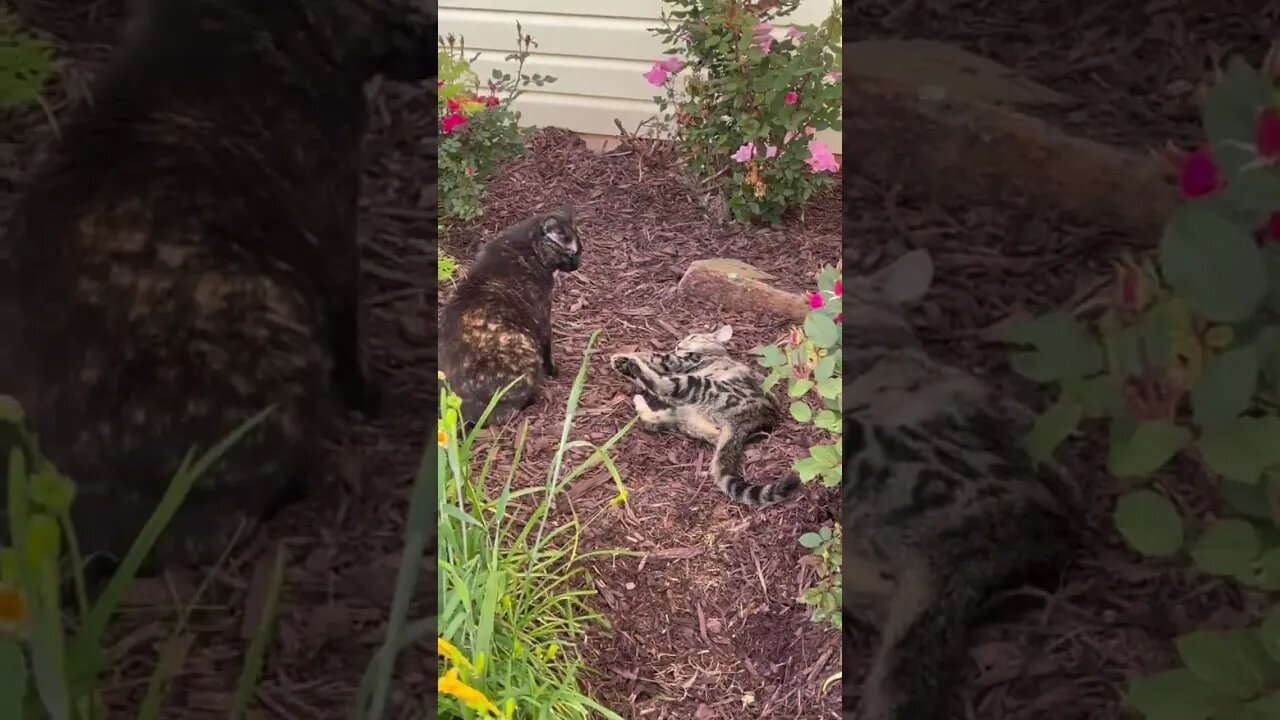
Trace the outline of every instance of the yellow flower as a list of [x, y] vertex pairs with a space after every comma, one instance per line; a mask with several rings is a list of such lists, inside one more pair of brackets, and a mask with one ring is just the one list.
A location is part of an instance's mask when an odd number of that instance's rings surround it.
[[454, 668], [447, 671], [445, 675], [438, 679], [438, 694], [453, 696], [474, 710], [489, 712], [496, 716], [501, 716], [500, 710], [481, 692], [458, 679], [458, 669]]
[[442, 430], [438, 430], [437, 439], [439, 447], [443, 448], [447, 446], [448, 438], [446, 433]]
[[463, 667], [467, 669], [471, 669], [471, 664], [461, 652], [457, 648], [444, 638], [438, 636], [437, 643], [438, 655], [445, 657], [455, 665]]
[[25, 629], [28, 618], [28, 606], [24, 595], [19, 588], [7, 583], [0, 583], [0, 632], [19, 633]]

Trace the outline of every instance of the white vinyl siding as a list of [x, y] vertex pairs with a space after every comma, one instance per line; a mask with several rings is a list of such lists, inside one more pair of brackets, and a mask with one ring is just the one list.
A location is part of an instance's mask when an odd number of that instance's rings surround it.
[[[495, 68], [514, 74], [515, 62], [503, 58], [516, 49], [516, 22], [538, 43], [525, 63], [525, 74], [553, 75], [557, 81], [541, 88], [531, 87], [516, 103], [524, 124], [561, 127], [587, 135], [616, 136], [615, 117], [631, 133], [641, 122], [659, 113], [652, 97], [662, 91], [648, 84], [643, 75], [662, 55], [663, 45], [649, 30], [661, 25], [660, 14], [665, 4], [660, 0], [439, 0], [440, 34], [462, 36], [468, 57], [480, 53], [472, 68], [486, 81]], [[831, 7], [830, 0], [805, 0], [796, 12], [782, 20], [799, 25], [821, 23]], [[840, 132], [834, 130], [821, 133], [820, 138], [839, 154]]]

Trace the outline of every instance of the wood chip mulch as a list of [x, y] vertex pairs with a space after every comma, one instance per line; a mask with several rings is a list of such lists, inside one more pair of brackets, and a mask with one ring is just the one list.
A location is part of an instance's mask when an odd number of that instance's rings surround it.
[[[839, 681], [822, 690], [823, 682], [841, 670], [836, 632], [810, 622], [795, 596], [812, 582], [813, 571], [798, 562], [808, 552], [797, 544], [798, 535], [835, 521], [838, 499], [835, 492], [811, 486], [792, 504], [752, 512], [726, 502], [710, 476], [711, 448], [673, 437], [656, 437], [634, 429], [612, 453], [630, 496], [625, 506], [609, 505], [617, 490], [602, 468], [577, 479], [568, 491], [579, 517], [590, 519], [581, 550], [627, 549], [642, 555], [594, 562], [595, 606], [613, 627], [593, 635], [584, 646], [588, 664], [600, 672], [586, 681], [595, 696], [627, 718], [677, 719], [838, 718]], [[778, 286], [799, 293], [810, 289], [817, 268], [838, 258], [840, 242], [837, 190], [826, 191], [798, 218], [774, 228], [746, 229], [716, 220], [673, 162], [642, 142], [596, 155], [570, 132], [548, 127], [530, 139], [528, 155], [508, 163], [489, 186], [483, 218], [470, 226], [449, 229], [441, 244], [464, 261], [492, 233], [535, 212], [574, 201], [586, 254], [580, 271], [561, 275], [554, 306], [555, 358], [562, 371], [539, 402], [515, 422], [530, 421], [529, 441], [517, 483], [541, 484], [560, 435], [568, 393], [592, 332], [604, 330], [594, 349], [572, 437], [602, 444], [633, 416], [629, 386], [608, 369], [609, 354], [639, 348], [668, 349], [688, 331], [708, 331], [726, 322], [735, 328], [731, 346], [740, 352], [781, 339], [790, 325], [784, 320], [735, 312], [680, 292], [676, 285], [690, 261], [732, 256], [774, 275]], [[829, 441], [789, 420], [747, 452], [748, 478], [757, 482], [783, 478], [812, 443]], [[567, 461], [569, 468], [586, 457], [579, 453]]]

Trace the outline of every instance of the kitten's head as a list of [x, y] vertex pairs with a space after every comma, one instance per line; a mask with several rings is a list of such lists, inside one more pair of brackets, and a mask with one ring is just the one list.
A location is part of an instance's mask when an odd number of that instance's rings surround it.
[[546, 267], [566, 272], [576, 271], [581, 265], [583, 247], [574, 225], [574, 207], [566, 203], [555, 211], [547, 214], [530, 225], [529, 236], [535, 253]]
[[727, 344], [733, 333], [732, 326], [724, 325], [712, 333], [707, 334], [693, 333], [682, 339], [676, 346], [676, 353], [706, 355], [728, 355]]
[[928, 252], [922, 249], [908, 252], [879, 270], [844, 283], [842, 294], [843, 327], [855, 336], [905, 333], [914, 338], [914, 331], [906, 313], [912, 306], [923, 298], [931, 286], [934, 270], [932, 259]]

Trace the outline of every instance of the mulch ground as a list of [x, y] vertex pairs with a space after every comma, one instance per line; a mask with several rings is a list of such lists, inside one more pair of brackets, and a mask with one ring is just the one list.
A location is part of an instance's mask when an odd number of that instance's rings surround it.
[[[1045, 117], [1076, 134], [1135, 149], [1159, 148], [1171, 141], [1185, 148], [1202, 142], [1195, 96], [1216, 61], [1241, 52], [1256, 66], [1280, 26], [1280, 7], [1263, 1], [1187, 2], [997, 2], [990, 0], [872, 2], [847, 6], [845, 24], [847, 38], [923, 38], [948, 41], [1000, 61], [1078, 101], [1073, 105]], [[1104, 471], [1105, 436], [1092, 431], [1066, 459], [1092, 500], [1087, 519], [1091, 532], [1055, 593], [1032, 593], [1035, 609], [981, 625], [975, 632], [964, 678], [966, 703], [956, 717], [975, 720], [1107, 720], [1138, 717], [1121, 706], [1127, 679], [1174, 666], [1173, 638], [1196, 629], [1241, 628], [1257, 616], [1258, 604], [1223, 583], [1192, 574], [1183, 562], [1160, 563], [1143, 559], [1127, 549], [1114, 530], [1110, 512], [1123, 488]], [[912, 194], [910, 188], [883, 188], [857, 175], [857, 158], [850, 158], [845, 168], [846, 273], [870, 268], [908, 248], [928, 247], [938, 262], [936, 286], [920, 318], [922, 334], [937, 353], [962, 366], [972, 368], [1044, 407], [1044, 394], [1010, 377], [1007, 347], [988, 342], [990, 328], [1017, 311], [1042, 312], [1082, 296], [1107, 278], [1111, 262], [1124, 251], [1146, 252], [1155, 248], [1156, 237], [1128, 237], [1089, 219], [1061, 214], [1031, 215], [996, 198], [984, 206], [947, 207]], [[1202, 515], [1219, 507], [1212, 484], [1187, 463], [1174, 463], [1155, 482], [1189, 514]], [[848, 677], [860, 678], [866, 667], [867, 651], [847, 659]]]
[[[710, 477], [711, 448], [674, 437], [656, 437], [636, 428], [612, 452], [630, 496], [625, 506], [608, 505], [617, 490], [603, 469], [577, 479], [568, 492], [580, 517], [596, 517], [585, 533], [582, 551], [622, 548], [644, 555], [594, 563], [595, 604], [613, 628], [593, 635], [585, 647], [588, 663], [600, 673], [587, 681], [597, 699], [626, 717], [659, 719], [837, 718], [839, 682], [822, 692], [821, 682], [841, 670], [836, 632], [813, 624], [795, 598], [814, 576], [797, 562], [808, 552], [796, 543], [800, 534], [836, 520], [836, 493], [812, 486], [794, 504], [754, 511], [727, 502]], [[441, 242], [444, 249], [465, 261], [489, 235], [532, 214], [571, 200], [577, 207], [576, 224], [585, 247], [582, 269], [561, 276], [554, 304], [555, 358], [562, 374], [516, 423], [528, 420], [530, 442], [520, 469], [523, 483], [541, 484], [560, 436], [569, 391], [592, 332], [604, 331], [594, 348], [572, 437], [601, 444], [633, 417], [630, 387], [608, 368], [609, 354], [638, 348], [669, 349], [685, 334], [729, 324], [735, 329], [731, 347], [743, 355], [754, 346], [776, 342], [788, 331], [786, 320], [736, 312], [678, 291], [677, 283], [691, 260], [733, 256], [776, 276], [778, 286], [798, 293], [810, 288], [819, 265], [837, 260], [840, 244], [839, 200], [834, 187], [808, 207], [804, 217], [771, 229], [745, 229], [713, 220], [675, 165], [643, 144], [597, 155], [568, 131], [550, 128], [530, 138], [528, 155], [507, 164], [489, 186], [483, 218], [470, 226], [450, 228]], [[780, 480], [820, 437], [788, 420], [747, 452], [747, 476], [754, 481]]]

